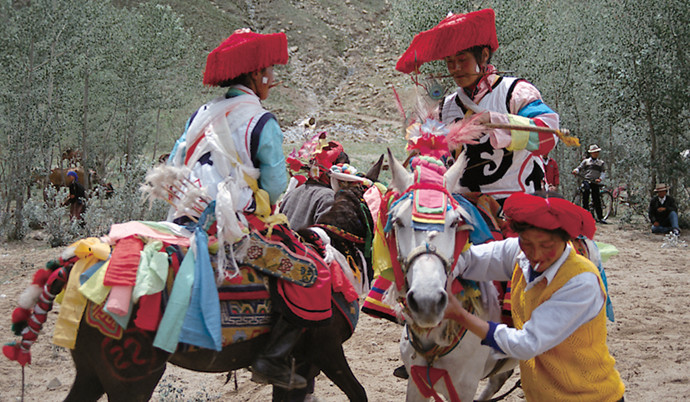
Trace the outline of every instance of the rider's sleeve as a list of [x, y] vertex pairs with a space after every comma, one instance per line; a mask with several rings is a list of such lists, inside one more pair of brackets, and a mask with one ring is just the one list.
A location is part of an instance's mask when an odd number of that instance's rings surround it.
[[507, 356], [522, 360], [528, 360], [549, 350], [561, 343], [582, 325], [596, 317], [604, 306], [605, 297], [602, 291], [596, 274], [589, 272], [584, 272], [572, 278], [546, 301], [533, 311], [530, 318], [524, 325], [522, 329], [511, 328], [503, 324], [498, 324], [493, 334], [493, 341], [498, 348], [493, 348]]
[[259, 187], [268, 192], [271, 205], [275, 205], [287, 185], [287, 173], [285, 161], [282, 148], [283, 134], [276, 120], [271, 118], [265, 124], [261, 132], [256, 158], [259, 162], [260, 175], [259, 180]]
[[478, 245], [473, 245], [459, 256], [454, 271], [455, 276], [460, 276], [464, 279], [479, 281], [507, 281], [511, 279], [517, 257], [520, 253], [518, 238], [509, 238], [504, 240]]
[[[559, 116], [542, 101], [541, 95], [537, 88], [526, 80], [517, 80], [512, 90], [508, 103], [509, 114], [491, 113], [491, 123], [499, 123], [515, 125], [545, 127], [559, 129]], [[496, 129], [492, 139], [493, 148], [506, 148], [510, 150], [527, 150], [540, 155], [546, 155], [554, 148], [558, 140], [557, 133], [518, 130]]]

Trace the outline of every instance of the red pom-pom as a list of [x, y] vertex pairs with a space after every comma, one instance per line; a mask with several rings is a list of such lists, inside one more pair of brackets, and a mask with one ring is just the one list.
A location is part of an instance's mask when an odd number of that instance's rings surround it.
[[30, 316], [31, 312], [29, 309], [27, 309], [20, 307], [16, 307], [12, 314], [12, 323], [26, 322]]
[[4, 346], [3, 347], [3, 353], [8, 359], [12, 361], [16, 361], [22, 366], [24, 366], [31, 363], [31, 356], [30, 351], [21, 350], [18, 344], [9, 344]]
[[45, 269], [38, 269], [34, 275], [32, 283], [41, 287], [43, 287], [47, 281], [52, 272], [52, 271]]

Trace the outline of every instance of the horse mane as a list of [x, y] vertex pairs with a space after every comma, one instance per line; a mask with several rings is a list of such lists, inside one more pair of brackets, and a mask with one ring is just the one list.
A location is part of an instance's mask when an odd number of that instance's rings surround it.
[[372, 233], [374, 224], [372, 216], [363, 198], [364, 190], [363, 186], [355, 186], [339, 190], [335, 195], [332, 207], [317, 220], [316, 224], [335, 227], [345, 232], [364, 239]]

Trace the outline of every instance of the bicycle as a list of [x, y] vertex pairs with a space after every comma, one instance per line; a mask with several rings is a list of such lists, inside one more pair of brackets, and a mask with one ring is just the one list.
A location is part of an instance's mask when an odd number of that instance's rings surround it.
[[[616, 188], [617, 192], [616, 197], [614, 197], [613, 193], [610, 189], [606, 188], [606, 185], [599, 183], [599, 187], [602, 213], [602, 219], [605, 220], [609, 218], [609, 216], [615, 216], [614, 198], [619, 196], [621, 188]], [[573, 203], [577, 205], [582, 205], [582, 198], [584, 192], [590, 184], [588, 180], [583, 180], [572, 200]], [[589, 209], [587, 208], [595, 219], [597, 219], [592, 201], [590, 197]]]

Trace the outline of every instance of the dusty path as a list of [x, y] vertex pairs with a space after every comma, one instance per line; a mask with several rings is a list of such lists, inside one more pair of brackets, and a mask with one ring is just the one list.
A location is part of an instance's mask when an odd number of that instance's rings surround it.
[[[626, 401], [662, 401], [685, 400], [690, 388], [690, 313], [687, 307], [690, 294], [690, 248], [662, 248], [663, 236], [649, 234], [640, 227], [623, 229], [614, 224], [599, 228], [595, 240], [613, 244], [620, 252], [605, 264], [617, 321], [609, 324], [609, 347], [617, 361], [617, 366], [627, 387]], [[400, 335], [400, 327], [363, 315], [354, 337], [344, 345], [354, 372], [365, 387], [371, 401], [403, 401], [406, 383], [392, 376], [393, 369], [399, 365], [397, 341]], [[256, 385], [249, 380], [249, 373], [244, 370], [237, 372], [238, 391], [234, 390], [234, 381], [226, 383], [226, 375], [196, 373], [169, 365], [152, 400], [171, 401], [212, 400], [257, 401], [270, 400], [270, 387]], [[0, 342], [5, 343], [15, 340], [9, 330], [10, 318], [17, 296], [30, 281], [34, 268], [56, 255], [56, 251], [34, 241], [21, 244], [0, 245]], [[33, 362], [26, 370], [26, 401], [59, 401], [66, 396], [73, 377], [73, 368], [68, 351], [51, 347], [48, 335], [43, 335], [32, 349]], [[0, 356], [0, 401], [15, 401], [20, 396], [21, 372], [18, 366]], [[316, 398], [320, 401], [342, 401], [346, 398], [327, 378], [320, 376], [317, 382]], [[519, 389], [509, 397], [508, 401], [524, 400]], [[52, 313], [47, 328], [49, 334], [56, 315]], [[690, 236], [684, 234], [683, 239], [690, 240]], [[507, 384], [515, 383], [513, 377]]]

